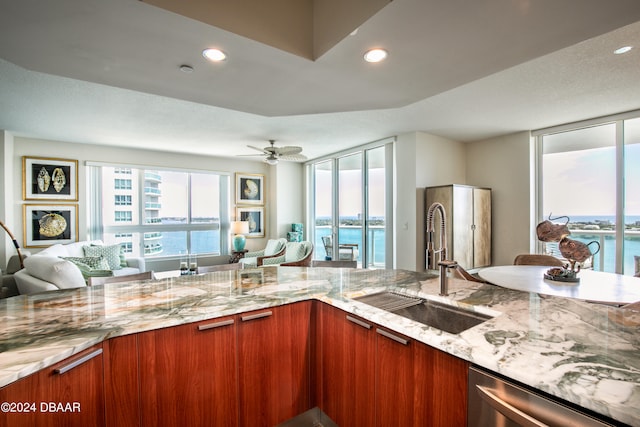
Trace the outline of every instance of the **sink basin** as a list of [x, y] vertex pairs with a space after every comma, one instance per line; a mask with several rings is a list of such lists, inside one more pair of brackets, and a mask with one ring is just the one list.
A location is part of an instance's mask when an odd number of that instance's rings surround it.
[[458, 334], [472, 327], [492, 318], [491, 316], [442, 303], [417, 297], [402, 295], [387, 291], [355, 298], [356, 300], [410, 319], [417, 322], [454, 334]]

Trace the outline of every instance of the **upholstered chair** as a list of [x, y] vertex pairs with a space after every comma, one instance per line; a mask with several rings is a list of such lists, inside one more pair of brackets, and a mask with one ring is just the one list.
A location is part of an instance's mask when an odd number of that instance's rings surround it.
[[281, 238], [279, 239], [269, 239], [266, 246], [264, 249], [257, 251], [253, 251], [247, 252], [243, 258], [239, 262], [243, 264], [243, 268], [252, 268], [261, 265], [261, 260], [272, 257], [283, 255], [288, 240]]
[[302, 242], [287, 242], [284, 254], [276, 257], [266, 258], [259, 260], [259, 266], [311, 266], [313, 250], [313, 244], [307, 240]]

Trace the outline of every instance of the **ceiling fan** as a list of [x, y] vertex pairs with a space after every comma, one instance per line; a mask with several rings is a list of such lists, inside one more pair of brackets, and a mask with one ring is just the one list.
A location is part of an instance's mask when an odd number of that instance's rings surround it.
[[271, 165], [277, 164], [279, 160], [292, 161], [302, 161], [307, 160], [307, 157], [301, 154], [302, 148], [297, 146], [291, 146], [275, 147], [275, 140], [269, 140], [270, 146], [262, 148], [255, 147], [250, 145], [248, 147], [261, 152], [263, 154], [251, 154], [245, 156], [251, 156], [266, 155], [265, 162]]

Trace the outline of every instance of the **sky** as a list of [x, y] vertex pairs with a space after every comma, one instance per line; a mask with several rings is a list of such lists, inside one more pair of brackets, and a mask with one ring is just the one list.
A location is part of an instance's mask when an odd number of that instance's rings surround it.
[[[544, 189], [544, 213], [547, 217], [551, 211], [554, 216], [561, 215], [575, 216], [594, 215], [615, 215], [616, 193], [615, 171], [616, 167], [615, 154], [615, 147], [604, 147], [586, 150], [548, 154], [544, 155], [543, 163]], [[625, 213], [629, 216], [640, 216], [640, 143], [625, 144], [625, 158], [626, 168], [625, 185], [626, 189], [625, 206]]]

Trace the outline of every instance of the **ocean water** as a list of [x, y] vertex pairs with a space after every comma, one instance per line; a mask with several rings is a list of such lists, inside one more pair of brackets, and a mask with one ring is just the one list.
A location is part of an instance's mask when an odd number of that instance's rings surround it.
[[[384, 266], [385, 262], [385, 232], [384, 228], [369, 228], [369, 240], [371, 243], [369, 249], [368, 259], [373, 260], [374, 266]], [[339, 242], [343, 244], [358, 244], [359, 251], [358, 262], [362, 262], [362, 252], [363, 248], [362, 239], [362, 232], [360, 227], [339, 227]], [[321, 238], [331, 234], [331, 227], [316, 227], [314, 246], [314, 259], [324, 259], [326, 252]]]

